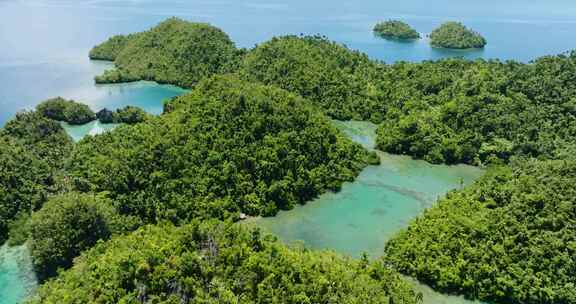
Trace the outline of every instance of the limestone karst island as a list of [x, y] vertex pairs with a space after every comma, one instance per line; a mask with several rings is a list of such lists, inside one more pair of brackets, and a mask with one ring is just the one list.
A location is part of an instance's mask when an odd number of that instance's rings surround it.
[[576, 80], [575, 3], [568, 1], [486, 1], [477, 3], [423, 0], [346, 2], [342, 1], [178, 1], [174, 0], [118, 1], [0, 1], [0, 228], [0, 304], [76, 304], [81, 303], [204, 304], [569, 304], [576, 303]]

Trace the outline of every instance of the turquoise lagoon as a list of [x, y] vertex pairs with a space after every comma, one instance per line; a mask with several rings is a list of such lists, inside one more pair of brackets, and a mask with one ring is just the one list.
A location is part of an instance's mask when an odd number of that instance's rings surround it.
[[36, 285], [36, 278], [32, 268], [31, 260], [26, 246], [9, 247], [6, 245], [0, 247], [0, 304], [10, 304], [19, 303], [35, 289]]
[[[372, 258], [376, 258], [382, 255], [386, 242], [402, 229], [407, 227], [410, 221], [434, 204], [436, 200], [451, 190], [459, 188], [471, 183], [483, 175], [483, 170], [476, 167], [461, 165], [456, 166], [434, 165], [404, 156], [392, 155], [377, 151], [382, 163], [378, 166], [370, 166], [363, 170], [354, 182], [344, 184], [340, 192], [323, 194], [318, 198], [304, 205], [289, 211], [283, 211], [274, 217], [249, 219], [248, 224], [257, 226], [276, 235], [283, 241], [289, 243], [302, 243], [308, 248], [333, 250], [354, 257], [360, 257], [364, 252]], [[376, 125], [366, 122], [335, 122], [336, 126], [352, 139], [368, 149], [374, 149]], [[429, 287], [409, 278], [405, 278], [414, 285], [415, 290], [423, 294], [425, 304], [462, 304], [481, 303], [467, 300], [460, 296], [447, 295], [436, 292]]]

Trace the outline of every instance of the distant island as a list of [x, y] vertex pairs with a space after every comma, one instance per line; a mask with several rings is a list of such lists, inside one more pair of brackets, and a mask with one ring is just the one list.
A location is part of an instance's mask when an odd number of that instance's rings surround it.
[[[166, 102], [164, 114], [74, 143], [59, 122], [80, 123], [91, 118], [109, 121], [138, 120], [138, 108], [94, 112], [79, 103], [59, 98], [45, 102], [35, 110], [20, 112], [0, 130], [0, 243], [27, 244], [41, 287], [28, 303], [338, 303], [422, 303], [423, 295], [415, 292], [399, 273], [413, 277], [436, 290], [493, 303], [575, 303], [576, 227], [576, 143], [576, 51], [558, 56], [547, 56], [528, 63], [452, 58], [432, 61], [386, 64], [320, 36], [278, 36], [249, 50], [237, 49], [224, 32], [211, 26], [170, 18], [151, 30], [108, 40], [91, 51], [91, 59], [114, 59], [118, 81], [147, 79], [194, 88], [190, 92]], [[375, 150], [410, 156], [437, 164], [469, 164], [487, 167], [485, 175], [475, 183], [450, 192], [387, 242], [381, 257], [372, 260], [366, 254], [357, 260], [335, 253], [284, 245], [280, 240], [253, 227], [232, 224], [244, 216], [270, 216], [306, 203], [357, 178], [364, 168], [379, 161], [376, 154], [353, 142], [332, 125], [332, 120], [368, 120], [378, 124]], [[463, 48], [485, 45], [460, 33], [464, 25], [447, 23], [430, 35], [438, 46]]]
[[90, 59], [114, 61], [116, 69], [108, 70], [95, 78], [96, 83], [102, 84], [130, 82], [144, 80], [173, 84], [185, 88], [192, 88], [199, 80], [213, 75], [226, 73], [238, 58], [239, 51], [225, 32], [208, 24], [190, 22], [175, 18], [170, 18], [150, 30], [125, 36], [121, 35], [115, 36], [90, 50]]
[[421, 38], [419, 33], [409, 25], [407, 23], [397, 20], [389, 20], [376, 24], [373, 30], [376, 35], [383, 38], [387, 39], [410, 40], [417, 39]]
[[478, 33], [468, 28], [461, 23], [457, 22], [446, 22], [432, 32], [429, 36], [432, 46], [454, 49], [483, 48], [487, 43], [484, 37], [483, 37]]

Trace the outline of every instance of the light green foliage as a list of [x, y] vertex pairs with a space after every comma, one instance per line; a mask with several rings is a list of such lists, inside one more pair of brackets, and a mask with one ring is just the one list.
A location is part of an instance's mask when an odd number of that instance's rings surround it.
[[483, 48], [487, 43], [484, 37], [483, 37], [478, 33], [467, 28], [462, 24], [458, 22], [446, 22], [436, 29], [429, 35], [430, 41], [433, 46], [456, 49], [479, 48]]
[[41, 102], [36, 108], [39, 113], [50, 119], [58, 121], [64, 121], [73, 125], [78, 125], [90, 122], [96, 119], [95, 113], [85, 104], [78, 103], [72, 100], [66, 100], [60, 97], [58, 97]]
[[390, 39], [399, 39], [403, 40], [418, 39], [420, 38], [420, 34], [406, 23], [398, 20], [390, 20], [382, 22], [376, 24], [373, 30], [375, 34], [383, 38]]
[[141, 80], [149, 80], [161, 83], [168, 83], [191, 89], [202, 78], [226, 71], [238, 60], [239, 51], [235, 48], [234, 44], [223, 31], [207, 24], [187, 22], [176, 18], [170, 18], [157, 26], [147, 31], [126, 37], [118, 36], [93, 49], [91, 54], [92, 58], [98, 58], [113, 59], [117, 69], [108, 71], [101, 76], [96, 77], [96, 83], [111, 83]]
[[397, 275], [378, 263], [372, 264], [359, 262], [328, 252], [315, 252], [298, 248], [288, 248], [268, 236], [262, 236], [258, 230], [248, 229], [238, 225], [194, 221], [192, 224], [179, 228], [167, 226], [147, 226], [127, 236], [115, 238], [109, 242], [98, 245], [81, 257], [73, 268], [42, 287], [33, 303], [215, 303], [276, 303], [280, 304], [325, 303], [356, 303], [360, 304], [379, 303], [415, 303], [415, 297], [409, 286]]
[[150, 222], [165, 218], [178, 223], [195, 217], [214, 218], [226, 218], [239, 212], [254, 215], [272, 215], [281, 209], [289, 209], [298, 204], [302, 204], [327, 190], [338, 190], [343, 181], [351, 181], [367, 163], [368, 153], [338, 132], [326, 117], [307, 104], [302, 98], [277, 88], [245, 82], [231, 76], [221, 76], [201, 82], [191, 93], [173, 100], [171, 112], [132, 127], [121, 127], [113, 132], [87, 139], [79, 144], [70, 163], [70, 169], [81, 191], [108, 191], [122, 212], [137, 215]]
[[240, 72], [245, 78], [277, 86], [292, 92], [297, 93], [315, 103], [329, 115], [334, 118], [344, 120], [370, 120], [374, 122], [381, 122], [381, 114], [386, 107], [379, 93], [375, 89], [379, 75], [382, 71], [383, 66], [370, 60], [367, 56], [321, 37], [306, 37], [286, 36], [273, 39], [255, 48], [247, 54]]
[[386, 261], [404, 273], [414, 276], [442, 291], [462, 293], [475, 298], [502, 303], [576, 303], [576, 196], [576, 160], [534, 161], [536, 160], [515, 162], [511, 168], [497, 168], [492, 170], [479, 182], [463, 191], [451, 193], [423, 215], [411, 223], [410, 227], [388, 243], [386, 249]]
[[48, 201], [40, 211], [34, 213], [29, 224], [30, 236], [30, 248], [35, 268], [41, 280], [54, 275], [59, 268], [66, 268], [72, 265], [72, 260], [84, 250], [90, 248], [100, 240], [106, 240], [115, 232], [122, 230], [121, 226], [129, 223], [121, 223], [109, 200], [89, 194], [70, 193], [53, 197]]

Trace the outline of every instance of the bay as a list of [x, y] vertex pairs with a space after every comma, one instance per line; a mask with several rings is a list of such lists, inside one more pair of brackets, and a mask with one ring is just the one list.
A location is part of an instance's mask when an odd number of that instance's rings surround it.
[[70, 135], [75, 142], [79, 141], [88, 135], [94, 136], [114, 129], [120, 125], [115, 123], [103, 124], [96, 120], [89, 123], [81, 125], [71, 125], [67, 123], [62, 122], [61, 124], [66, 132]]
[[[435, 203], [441, 197], [451, 190], [461, 188], [482, 176], [484, 171], [480, 168], [463, 165], [454, 166], [434, 165], [405, 156], [392, 155], [378, 151], [382, 164], [365, 168], [354, 182], [344, 184], [340, 192], [327, 193], [308, 203], [289, 211], [282, 211], [276, 217], [262, 218], [253, 218], [247, 221], [247, 225], [255, 225], [277, 236], [286, 243], [302, 243], [309, 248], [323, 250], [331, 250], [357, 258], [366, 252], [372, 259], [382, 256], [386, 242], [402, 229], [407, 227], [409, 222]], [[376, 134], [376, 126], [368, 122], [345, 122], [335, 121], [334, 124], [345, 134], [368, 149], [374, 150]], [[441, 294], [411, 278], [407, 278], [418, 292], [423, 293], [425, 304], [463, 304], [480, 303], [467, 300], [460, 296]]]

